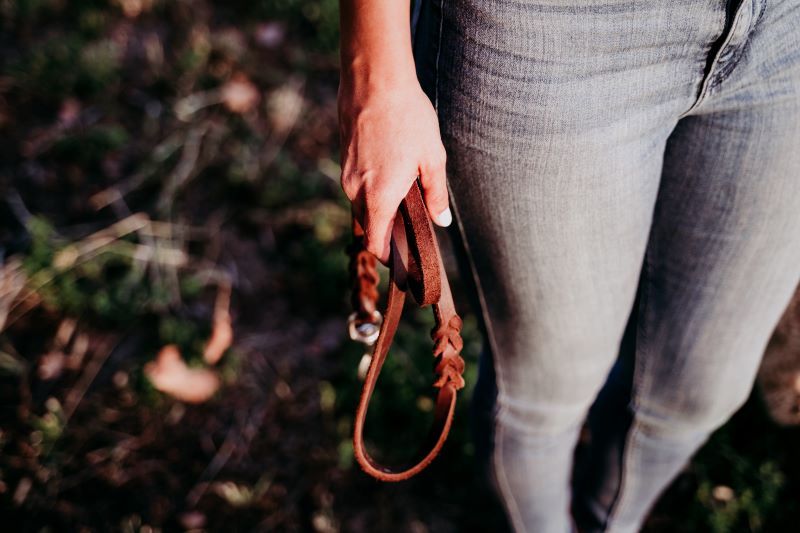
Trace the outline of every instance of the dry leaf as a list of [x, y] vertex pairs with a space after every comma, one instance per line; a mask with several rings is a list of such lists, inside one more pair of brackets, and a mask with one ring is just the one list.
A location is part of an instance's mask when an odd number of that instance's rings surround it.
[[204, 528], [206, 524], [206, 517], [201, 511], [189, 511], [179, 515], [179, 518], [181, 525], [188, 530], [195, 530]]
[[296, 124], [304, 107], [304, 99], [300, 91], [304, 85], [301, 78], [292, 78], [281, 87], [273, 91], [269, 96], [267, 103], [267, 111], [273, 132], [277, 135], [287, 135]]
[[66, 357], [63, 352], [56, 350], [42, 355], [39, 361], [37, 372], [38, 377], [43, 381], [47, 381], [58, 378], [61, 374], [65, 365]]
[[71, 127], [77, 124], [79, 117], [80, 119], [81, 106], [80, 102], [74, 98], [66, 98], [61, 104], [58, 114], [59, 121], [62, 127], [67, 128]]
[[136, 18], [143, 12], [148, 11], [152, 8], [153, 0], [117, 0], [117, 2], [121, 8], [125, 16], [129, 18]]
[[209, 399], [219, 389], [220, 381], [216, 374], [210, 370], [202, 368], [189, 368], [183, 359], [176, 345], [167, 345], [162, 348], [155, 361], [147, 364], [144, 369], [145, 374], [156, 389], [172, 396], [181, 401], [189, 403], [201, 403]]
[[717, 501], [726, 502], [731, 501], [735, 497], [735, 493], [731, 487], [720, 485], [713, 488], [712, 495]]
[[233, 338], [233, 331], [229, 315], [226, 313], [224, 317], [215, 317], [213, 325], [212, 333], [206, 345], [204, 352], [204, 360], [210, 364], [216, 364], [220, 359], [224, 353], [231, 345]]
[[230, 111], [241, 114], [251, 110], [256, 106], [260, 98], [259, 92], [256, 86], [243, 74], [236, 75], [221, 88], [221, 99], [224, 104]]
[[219, 288], [216, 299], [211, 336], [206, 344], [204, 351], [204, 360], [209, 364], [215, 364], [219, 361], [226, 350], [231, 346], [233, 339], [233, 331], [229, 309], [231, 288], [229, 284], [222, 284]]

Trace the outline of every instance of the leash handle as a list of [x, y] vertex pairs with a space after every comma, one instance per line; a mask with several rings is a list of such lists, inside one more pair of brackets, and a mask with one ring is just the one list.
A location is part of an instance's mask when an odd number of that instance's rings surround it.
[[[419, 182], [415, 181], [399, 208], [392, 230], [388, 297], [384, 314], [375, 314], [378, 277], [375, 257], [363, 248], [363, 230], [357, 220], [353, 219], [354, 242], [351, 248], [351, 274], [354, 279], [353, 300], [355, 311], [351, 318], [351, 332], [380, 327], [377, 336], [356, 412], [353, 439], [355, 457], [363, 470], [370, 475], [382, 481], [399, 481], [408, 479], [426, 468], [440, 451], [448, 435], [454, 414], [458, 390], [464, 387], [463, 373], [465, 364], [460, 355], [463, 344], [460, 334], [462, 321], [456, 312], [442, 259], [430, 219], [425, 206]], [[388, 467], [377, 462], [367, 453], [363, 438], [364, 425], [370, 400], [400, 320], [407, 291], [421, 307], [432, 305], [436, 324], [431, 333], [434, 344], [433, 353], [435, 360], [434, 370], [437, 376], [433, 385], [438, 388], [433, 424], [426, 441], [409, 464], [396, 467]]]

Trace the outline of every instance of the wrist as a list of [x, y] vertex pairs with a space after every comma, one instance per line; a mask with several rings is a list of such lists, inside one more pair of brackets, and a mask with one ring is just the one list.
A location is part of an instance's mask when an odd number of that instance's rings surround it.
[[346, 91], [355, 92], [403, 88], [418, 85], [413, 59], [405, 60], [395, 57], [385, 58], [356, 55], [342, 59], [340, 87]]

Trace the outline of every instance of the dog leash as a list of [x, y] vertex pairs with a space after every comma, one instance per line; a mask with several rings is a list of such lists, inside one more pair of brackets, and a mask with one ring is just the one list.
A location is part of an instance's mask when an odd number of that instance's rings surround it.
[[[359, 366], [360, 374], [365, 373], [364, 382], [355, 416], [353, 440], [355, 456], [363, 471], [382, 481], [399, 481], [408, 479], [426, 468], [441, 450], [450, 429], [457, 399], [457, 391], [464, 387], [463, 373], [465, 364], [460, 354], [463, 344], [460, 334], [462, 322], [456, 311], [437, 242], [423, 199], [420, 183], [416, 180], [400, 206], [393, 225], [390, 251], [388, 296], [384, 314], [377, 309], [378, 285], [377, 258], [364, 248], [364, 232], [357, 219], [353, 217], [353, 242], [348, 248], [350, 255], [350, 270], [354, 285], [352, 296], [354, 311], [347, 322], [351, 338], [367, 345], [367, 351]], [[433, 385], [438, 390], [432, 426], [426, 441], [409, 464], [397, 467], [390, 467], [380, 464], [367, 453], [363, 438], [364, 427], [368, 406], [400, 320], [407, 291], [421, 307], [432, 305], [436, 324], [430, 333], [433, 340], [434, 371], [437, 377]]]

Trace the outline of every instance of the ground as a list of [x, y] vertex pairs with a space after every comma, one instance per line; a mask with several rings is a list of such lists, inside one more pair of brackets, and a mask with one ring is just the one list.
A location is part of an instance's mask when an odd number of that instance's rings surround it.
[[[39, 0], [0, 3], [2, 62], [0, 78], [0, 187], [4, 201], [0, 213], [0, 515], [16, 531], [501, 531], [507, 529], [500, 509], [478, 478], [474, 465], [466, 403], [475, 380], [481, 338], [455, 270], [450, 271], [465, 319], [467, 378], [451, 438], [431, 468], [410, 482], [383, 485], [365, 476], [354, 462], [350, 440], [359, 384], [355, 371], [361, 350], [346, 338], [349, 209], [338, 183], [336, 0], [295, 0], [215, 3], [201, 0]], [[648, 522], [647, 531], [790, 531], [800, 517], [797, 451], [800, 433], [771, 423], [756, 392], [739, 414], [715, 435], [666, 494]], [[397, 458], [423, 436], [430, 418], [430, 315], [409, 309], [367, 420], [371, 446]], [[154, 363], [165, 346], [173, 346], [179, 363], [166, 369]], [[187, 390], [159, 379], [174, 373], [193, 385]], [[227, 324], [232, 326], [232, 343], [226, 342]], [[211, 336], [219, 353], [209, 356]]]

